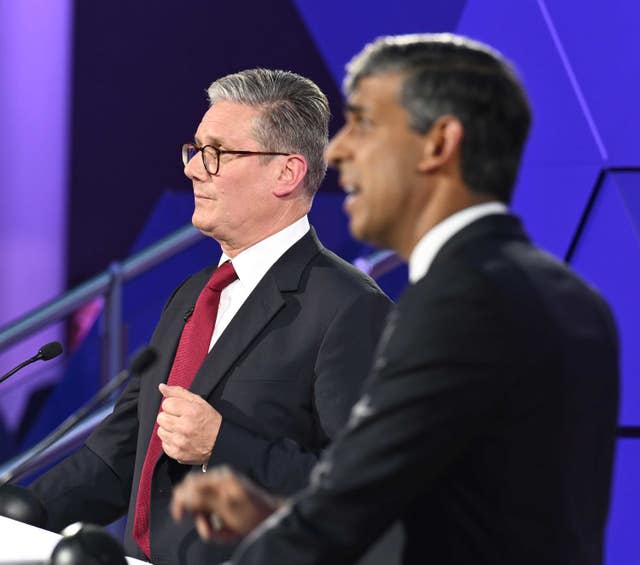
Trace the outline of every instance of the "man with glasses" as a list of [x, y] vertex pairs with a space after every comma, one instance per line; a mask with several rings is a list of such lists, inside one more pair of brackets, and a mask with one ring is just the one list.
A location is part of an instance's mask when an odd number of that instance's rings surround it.
[[327, 160], [339, 170], [353, 235], [395, 250], [408, 261], [411, 284], [389, 316], [372, 371], [347, 425], [315, 468], [309, 488], [288, 503], [268, 495], [226, 468], [187, 478], [173, 493], [176, 519], [191, 511], [204, 538], [225, 541], [248, 533], [265, 517], [277, 512], [249, 537], [232, 560], [233, 565], [350, 564], [396, 519], [402, 520], [406, 535], [403, 564], [546, 565], [602, 563], [604, 535], [609, 502], [618, 399], [618, 341], [611, 311], [601, 296], [570, 269], [531, 244], [519, 219], [507, 210], [531, 119], [526, 95], [511, 65], [490, 47], [457, 35], [386, 36], [367, 46], [348, 66], [346, 123], [328, 146]]
[[125, 542], [127, 553], [156, 563], [191, 564], [224, 560], [232, 549], [219, 547], [214, 553], [200, 542], [191, 524], [174, 525], [168, 510], [172, 487], [188, 473], [223, 463], [237, 468], [267, 489], [286, 496], [304, 487], [321, 452], [344, 424], [368, 368], [390, 302], [373, 282], [321, 246], [306, 216], [327, 168], [322, 156], [327, 142], [329, 113], [327, 99], [313, 82], [290, 72], [254, 69], [223, 77], [209, 87], [210, 106], [196, 130], [194, 141], [181, 146], [185, 175], [192, 181], [195, 201], [193, 225], [220, 243], [223, 252], [217, 268], [209, 268], [188, 278], [170, 297], [151, 341], [161, 359], [140, 378], [132, 379], [112, 414], [91, 436], [84, 447], [35, 483], [32, 488], [48, 508], [50, 528], [57, 530], [76, 520], [107, 523], [129, 510]]

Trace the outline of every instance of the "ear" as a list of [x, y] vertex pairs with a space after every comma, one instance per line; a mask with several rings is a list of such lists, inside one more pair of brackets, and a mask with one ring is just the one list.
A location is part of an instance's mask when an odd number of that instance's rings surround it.
[[299, 154], [293, 154], [286, 157], [282, 166], [281, 166], [273, 193], [276, 197], [285, 197], [291, 194], [302, 182], [308, 168], [305, 157]]
[[425, 140], [422, 158], [418, 164], [418, 171], [427, 173], [451, 164], [459, 160], [461, 145], [464, 135], [464, 129], [462, 124], [459, 119], [454, 116], [446, 115], [438, 118], [432, 127], [425, 135]]

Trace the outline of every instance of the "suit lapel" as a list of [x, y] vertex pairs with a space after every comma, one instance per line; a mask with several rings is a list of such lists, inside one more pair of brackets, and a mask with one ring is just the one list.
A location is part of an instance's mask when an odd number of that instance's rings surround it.
[[279, 289], [272, 277], [266, 276], [260, 284], [261, 289], [256, 288], [247, 299], [225, 330], [207, 356], [195, 377], [190, 389], [194, 393], [205, 397], [215, 388], [226, 373], [259, 333], [285, 304]]
[[[323, 249], [316, 236], [312, 227], [310, 232], [293, 245], [272, 267], [247, 299], [205, 359], [189, 389], [196, 394], [207, 397], [260, 332], [285, 304], [283, 294], [297, 290], [306, 267], [313, 257]], [[162, 398], [158, 390], [158, 383], [167, 381], [184, 324], [184, 317], [195, 303], [214, 266], [187, 280], [184, 287], [179, 287], [176, 292], [176, 300], [170, 299], [162, 318], [162, 325], [157, 328], [152, 341], [161, 348], [160, 358], [153, 374], [148, 375], [148, 380], [141, 393], [152, 396], [147, 401], [152, 410], [147, 410], [141, 420], [139, 433], [145, 444], [149, 441]]]
[[303, 271], [311, 259], [322, 249], [312, 228], [308, 233], [289, 249], [272, 267], [266, 274], [238, 311], [207, 356], [195, 377], [190, 389], [193, 393], [206, 397], [212, 392], [222, 379], [265, 327], [285, 305], [283, 294], [298, 289]]

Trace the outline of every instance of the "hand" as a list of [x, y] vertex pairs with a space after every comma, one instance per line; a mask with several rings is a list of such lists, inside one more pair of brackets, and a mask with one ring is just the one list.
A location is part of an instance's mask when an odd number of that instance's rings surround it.
[[157, 417], [158, 429], [157, 433], [162, 442], [162, 448], [168, 456], [184, 464], [197, 465], [203, 464], [209, 461], [222, 421], [222, 416], [213, 407], [200, 397], [179, 386], [171, 386], [160, 384], [159, 389], [164, 398], [162, 402], [162, 409]]
[[187, 475], [182, 483], [174, 489], [171, 507], [172, 517], [177, 521], [181, 520], [186, 512], [194, 516], [196, 528], [203, 539], [224, 542], [236, 541], [247, 534], [284, 504], [284, 501], [271, 496], [244, 477], [236, 474], [224, 465], [203, 474], [192, 473]]

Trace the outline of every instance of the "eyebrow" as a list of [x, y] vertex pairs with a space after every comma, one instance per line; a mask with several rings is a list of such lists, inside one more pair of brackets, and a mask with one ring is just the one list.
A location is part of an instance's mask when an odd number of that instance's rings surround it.
[[345, 103], [344, 110], [345, 114], [352, 113], [362, 113], [366, 110], [363, 106], [349, 103]]
[[[205, 136], [204, 140], [196, 135], [194, 138], [195, 144], [201, 147], [207, 145], [211, 145], [217, 147], [222, 146], [224, 142], [218, 138], [210, 136]], [[204, 143], [201, 142], [204, 141]]]

